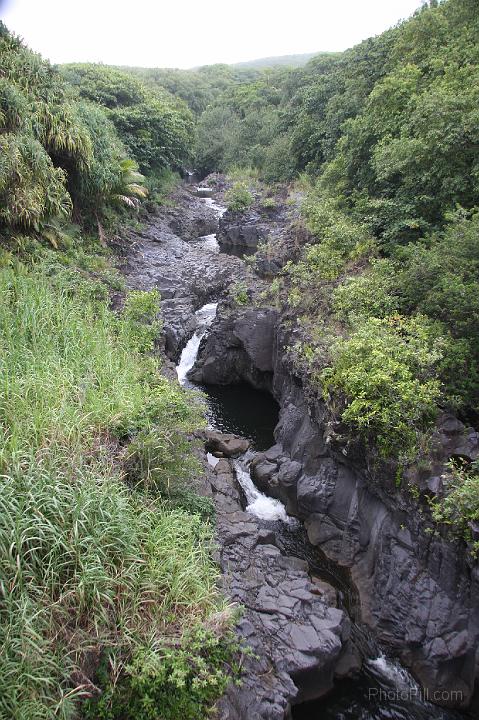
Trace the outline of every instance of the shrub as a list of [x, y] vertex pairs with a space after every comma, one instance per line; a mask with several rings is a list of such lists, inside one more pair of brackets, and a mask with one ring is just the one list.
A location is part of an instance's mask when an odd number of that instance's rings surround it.
[[245, 210], [251, 206], [253, 202], [253, 196], [245, 182], [238, 181], [231, 186], [225, 194], [225, 200], [229, 211], [236, 212], [240, 212]]
[[250, 300], [247, 285], [243, 282], [237, 282], [230, 288], [229, 293], [231, 298], [234, 303], [239, 306], [243, 306], [248, 304]]
[[275, 198], [273, 197], [264, 197], [261, 201], [261, 206], [266, 210], [272, 210], [277, 208], [277, 202]]
[[88, 703], [85, 720], [122, 720], [125, 716], [132, 720], [197, 720], [208, 717], [211, 706], [224, 692], [232, 677], [238, 674], [239, 666], [235, 657], [240, 649], [234, 633], [215, 632], [209, 629], [195, 628], [178, 641], [176, 646], [164, 646], [154, 650], [146, 648], [137, 651], [115, 688], [106, 683], [106, 690], [99, 700]]
[[354, 330], [349, 338], [337, 340], [331, 348], [332, 365], [323, 371], [321, 377], [325, 394], [332, 408], [337, 402], [333, 395], [344, 394], [344, 405], [340, 414], [343, 421], [356, 429], [363, 438], [375, 444], [383, 457], [402, 457], [409, 460], [414, 456], [420, 437], [431, 425], [436, 415], [438, 401], [441, 395], [441, 385], [434, 375], [435, 368], [444, 355], [444, 341], [424, 318], [405, 319], [399, 316], [383, 320], [372, 318], [361, 322]]
[[[446, 495], [442, 498], [438, 498], [431, 502], [434, 521], [448, 525], [454, 533], [471, 543], [472, 538], [472, 526], [479, 524], [479, 468], [477, 463], [468, 466], [451, 463], [449, 474], [445, 477]], [[473, 551], [476, 555], [479, 551], [479, 541], [473, 544]]]
[[372, 260], [370, 268], [358, 275], [349, 277], [333, 291], [333, 309], [339, 317], [346, 320], [351, 316], [361, 316], [365, 317], [372, 316], [380, 318], [386, 317], [399, 311], [401, 300], [399, 296], [399, 290], [396, 286], [396, 267], [389, 259]]

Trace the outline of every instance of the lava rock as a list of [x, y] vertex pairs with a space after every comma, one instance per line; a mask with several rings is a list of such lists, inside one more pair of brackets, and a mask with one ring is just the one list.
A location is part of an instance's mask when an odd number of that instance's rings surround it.
[[248, 440], [231, 434], [223, 434], [215, 431], [207, 430], [205, 433], [205, 449], [213, 454], [220, 453], [223, 457], [230, 458], [237, 457], [245, 453], [248, 449], [250, 444]]

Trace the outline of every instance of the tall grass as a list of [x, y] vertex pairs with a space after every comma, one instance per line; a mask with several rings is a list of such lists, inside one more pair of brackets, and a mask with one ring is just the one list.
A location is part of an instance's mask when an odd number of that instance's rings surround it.
[[[165, 450], [154, 470], [167, 476], [188, 474], [190, 467], [181, 454], [175, 454], [175, 439], [195, 425], [196, 418], [182, 392], [159, 377], [152, 357], [138, 351], [137, 325], [131, 319], [117, 319], [108, 309], [105, 298], [98, 299], [79, 274], [77, 286], [57, 272], [48, 274], [41, 266], [28, 268], [15, 261], [0, 269], [0, 718], [30, 720], [70, 719], [78, 715], [78, 699], [93, 692], [92, 680], [102, 649], [115, 647], [118, 657], [128, 658], [133, 650], [159, 642], [166, 634], [180, 633], [222, 605], [216, 589], [216, 570], [210, 558], [209, 530], [199, 517], [169, 506], [164, 500], [124, 482], [123, 462], [129, 439], [139, 432], [150, 433]], [[161, 466], [161, 458], [168, 457], [168, 467]]]

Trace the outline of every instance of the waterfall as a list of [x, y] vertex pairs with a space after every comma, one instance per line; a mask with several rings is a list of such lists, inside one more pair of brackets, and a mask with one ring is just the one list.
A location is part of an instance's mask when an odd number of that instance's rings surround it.
[[197, 357], [201, 341], [216, 316], [217, 307], [217, 303], [208, 303], [196, 312], [197, 326], [195, 332], [186, 345], [182, 352], [179, 363], [176, 368], [179, 383], [183, 386], [188, 385], [187, 375], [194, 365]]
[[234, 467], [237, 479], [243, 490], [247, 501], [246, 511], [263, 520], [281, 520], [284, 522], [294, 522], [294, 519], [289, 517], [284, 506], [280, 501], [267, 496], [260, 492], [253, 483], [248, 467], [239, 460], [234, 460]]

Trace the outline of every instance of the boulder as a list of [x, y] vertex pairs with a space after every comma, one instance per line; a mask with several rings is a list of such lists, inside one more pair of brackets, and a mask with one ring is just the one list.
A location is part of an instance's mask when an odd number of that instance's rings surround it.
[[213, 454], [217, 454], [226, 458], [233, 458], [238, 457], [243, 454], [248, 450], [250, 444], [248, 440], [231, 434], [224, 434], [211, 430], [207, 430], [205, 434], [205, 449]]

